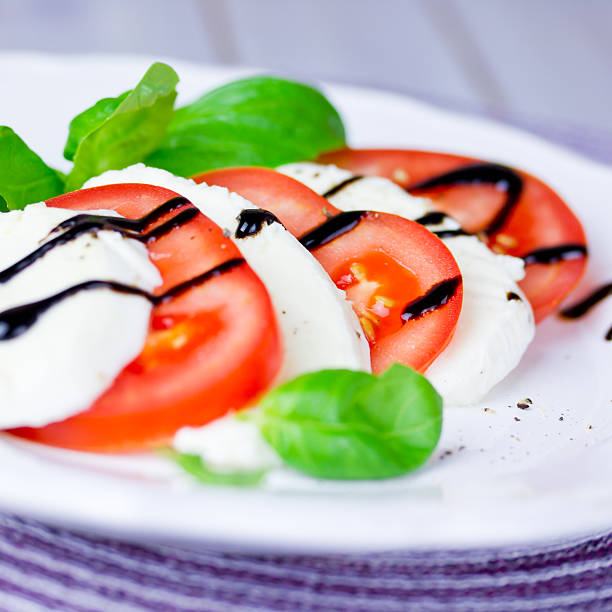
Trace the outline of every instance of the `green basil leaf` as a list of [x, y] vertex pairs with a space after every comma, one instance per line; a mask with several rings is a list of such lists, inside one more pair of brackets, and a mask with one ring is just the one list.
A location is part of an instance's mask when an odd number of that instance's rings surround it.
[[6, 126], [0, 126], [0, 210], [22, 209], [28, 204], [48, 199], [63, 193], [63, 182], [57, 172], [45, 164], [43, 160], [25, 144], [23, 140], [10, 128]]
[[130, 90], [115, 98], [104, 98], [100, 100], [93, 106], [84, 111], [78, 115], [70, 122], [68, 138], [65, 147], [63, 155], [68, 161], [73, 161], [79, 145], [90, 132], [97, 128], [116, 111], [119, 106], [132, 91]]
[[179, 453], [168, 449], [163, 454], [174, 461], [187, 472], [201, 482], [208, 484], [228, 486], [256, 486], [261, 480], [265, 473], [264, 471], [246, 472], [226, 473], [215, 472], [207, 468], [199, 456], [195, 455]]
[[235, 81], [209, 92], [190, 105], [177, 110], [161, 147], [146, 159], [147, 164], [165, 169], [182, 176], [190, 176], [212, 168], [241, 165], [257, 165], [274, 167], [280, 164], [314, 158], [320, 153], [344, 146], [345, 134], [341, 118], [329, 101], [317, 90], [306, 85], [277, 78], [263, 76]]
[[[142, 160], [160, 144], [172, 117], [178, 79], [176, 72], [170, 67], [161, 63], [155, 63], [147, 71], [135, 88], [121, 101], [110, 115], [103, 117], [104, 112], [99, 109], [89, 119], [77, 122], [73, 138], [81, 138], [74, 154], [74, 166], [67, 178], [66, 191], [78, 189], [88, 179], [110, 169], [119, 169]], [[90, 132], [83, 136], [89, 122], [92, 128]], [[74, 144], [69, 141], [68, 146], [69, 155]]]
[[410, 368], [396, 364], [378, 377], [365, 373], [346, 370], [327, 370], [304, 375], [282, 386], [265, 396], [260, 405], [262, 411], [260, 424], [262, 435], [289, 465], [315, 477], [333, 479], [376, 479], [400, 476], [422, 465], [434, 450], [440, 436], [442, 417], [442, 400], [429, 382], [422, 376]]

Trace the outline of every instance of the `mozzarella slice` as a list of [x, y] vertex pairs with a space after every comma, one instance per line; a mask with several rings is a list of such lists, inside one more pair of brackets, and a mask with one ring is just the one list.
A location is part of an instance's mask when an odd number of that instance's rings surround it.
[[304, 373], [329, 368], [341, 368], [370, 371], [369, 346], [361, 331], [357, 318], [342, 292], [338, 290], [321, 266], [301, 244], [279, 223], [266, 224], [257, 235], [244, 238], [235, 238], [239, 214], [245, 209], [257, 208], [240, 196], [220, 187], [211, 187], [175, 176], [165, 171], [138, 164], [121, 171], [109, 171], [87, 182], [85, 187], [128, 182], [144, 183], [167, 188], [187, 198], [207, 216], [228, 232], [248, 262], [264, 283], [271, 297], [283, 335], [285, 355], [279, 381], [288, 380]]
[[[535, 325], [530, 305], [516, 284], [524, 275], [522, 260], [492, 252], [474, 236], [458, 236], [442, 239], [455, 258], [463, 277], [463, 306], [454, 335], [447, 347], [427, 371], [427, 376], [444, 398], [445, 403], [463, 405], [479, 401], [516, 366], [535, 333]], [[434, 210], [430, 202], [424, 198], [415, 198], [390, 181], [380, 177], [364, 177], [347, 184], [329, 197], [329, 201], [341, 210], [370, 210], [398, 215], [410, 219], [416, 219]], [[277, 170], [305, 184], [322, 195], [353, 176], [350, 172], [336, 167], [310, 163], [282, 165]], [[459, 223], [447, 217], [439, 226], [428, 226], [431, 230], [458, 229]]]
[[[101, 289], [80, 292], [52, 306], [22, 335], [0, 342], [0, 429], [27, 426], [37, 427], [61, 420], [87, 409], [112, 383], [121, 370], [142, 351], [148, 331], [151, 306], [146, 299]], [[113, 280], [149, 291], [162, 282], [156, 267], [150, 262], [145, 246], [116, 232], [100, 231], [95, 235], [87, 234], [54, 249], [5, 283], [0, 283], [0, 311], [38, 301], [86, 280]], [[0, 270], [5, 269], [39, 247], [55, 226], [78, 213], [50, 207], [40, 203], [28, 206], [22, 211], [0, 213]], [[90, 211], [96, 214], [116, 214], [108, 211]]]

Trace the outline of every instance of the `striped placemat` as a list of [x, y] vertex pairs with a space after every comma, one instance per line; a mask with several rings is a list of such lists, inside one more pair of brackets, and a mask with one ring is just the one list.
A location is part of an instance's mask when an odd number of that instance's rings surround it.
[[[297, 611], [337, 612], [520, 611], [612, 610], [612, 532], [585, 540], [533, 548], [431, 552], [409, 552], [368, 555], [328, 556], [227, 554], [218, 552], [188, 552], [172, 547], [129, 542], [55, 528], [24, 518], [0, 514], [0, 612], [33, 612], [59, 610], [67, 612], [146, 611], [214, 612]], [[542, 126], [541, 122], [496, 114], [496, 118], [527, 128], [602, 161], [612, 162], [612, 135], [585, 131], [578, 126]]]
[[511, 549], [429, 552], [411, 552], [345, 556], [253, 555], [186, 551], [171, 547], [130, 543], [46, 526], [34, 521], [4, 515], [0, 517], [0, 608], [3, 612], [60, 610], [77, 612], [96, 611], [243, 611], [398, 612], [411, 611], [469, 611], [612, 610], [612, 534], [573, 543], [534, 549]]

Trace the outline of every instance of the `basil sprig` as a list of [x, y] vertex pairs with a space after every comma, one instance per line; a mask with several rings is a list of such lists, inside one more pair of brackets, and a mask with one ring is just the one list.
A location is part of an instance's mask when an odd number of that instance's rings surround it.
[[134, 88], [116, 97], [103, 98], [74, 118], [70, 125], [63, 156], [74, 164], [67, 177], [50, 168], [9, 128], [0, 128], [0, 211], [16, 208], [80, 188], [86, 180], [110, 169], [120, 169], [141, 161], [187, 177], [215, 167], [245, 165], [273, 166], [315, 157], [321, 153], [345, 145], [345, 133], [341, 118], [331, 104], [318, 90], [306, 85], [282, 79], [264, 76], [238, 80], [211, 91], [187, 106], [174, 110], [178, 77], [171, 67], [161, 63], [154, 63]]
[[172, 118], [178, 77], [175, 71], [165, 64], [155, 63], [147, 71], [135, 88], [116, 99], [104, 99], [76, 117], [72, 122], [65, 152], [68, 158], [73, 157], [74, 165], [66, 180], [66, 191], [78, 189], [88, 179], [110, 169], [119, 169], [141, 161], [159, 145]]
[[27, 145], [12, 129], [6, 126], [0, 126], [0, 211], [4, 211], [23, 208], [27, 204], [48, 199], [62, 193], [63, 189], [63, 182], [60, 174], [55, 170], [51, 168], [34, 152]]
[[414, 370], [398, 364], [394, 365], [378, 377], [366, 373], [346, 370], [326, 370], [301, 376], [283, 385], [265, 396], [260, 405], [260, 425], [262, 435], [288, 465], [315, 477], [329, 479], [378, 479], [394, 477], [408, 473], [423, 464], [434, 450], [440, 436], [442, 419], [442, 400], [430, 383]]
[[261, 76], [232, 82], [206, 94], [191, 104], [176, 111], [162, 145], [145, 160], [147, 164], [162, 168], [182, 176], [190, 176], [212, 168], [246, 165], [276, 166], [285, 163], [311, 159], [323, 152], [341, 147], [345, 144], [345, 133], [341, 118], [329, 101], [317, 90], [307, 85], [273, 77]]
[[129, 90], [117, 97], [101, 99], [92, 106], [73, 118], [69, 126], [69, 132], [63, 155], [68, 161], [73, 161], [79, 145], [85, 138], [90, 133], [102, 125], [118, 108], [125, 99], [133, 90]]

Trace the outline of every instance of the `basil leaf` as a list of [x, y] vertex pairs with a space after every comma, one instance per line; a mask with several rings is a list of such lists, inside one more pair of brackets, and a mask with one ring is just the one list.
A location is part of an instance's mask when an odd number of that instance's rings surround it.
[[231, 486], [255, 486], [260, 482], [265, 473], [264, 471], [247, 472], [225, 473], [215, 472], [207, 468], [199, 456], [195, 455], [180, 453], [167, 449], [163, 454], [173, 460], [182, 468], [201, 482], [208, 484]]
[[341, 118], [329, 101], [317, 90], [306, 85], [281, 79], [262, 76], [235, 81], [209, 92], [193, 103], [176, 111], [162, 146], [147, 158], [146, 163], [183, 176], [190, 176], [212, 168], [241, 165], [257, 165], [273, 167], [284, 163], [312, 159], [322, 152], [345, 146], [345, 133]]
[[441, 432], [442, 400], [429, 382], [422, 376], [410, 368], [396, 364], [378, 377], [361, 372], [345, 370], [327, 370], [301, 376], [271, 392], [261, 402], [261, 433], [288, 465], [315, 477], [333, 479], [377, 479], [399, 476], [413, 470], [423, 464], [435, 448]]
[[116, 111], [119, 106], [132, 90], [130, 90], [115, 98], [104, 98], [100, 100], [93, 106], [84, 111], [72, 119], [70, 123], [68, 136], [63, 155], [68, 161], [73, 161], [78, 147], [87, 135], [99, 126]]
[[6, 126], [0, 126], [0, 210], [4, 211], [16, 209], [22, 209], [28, 204], [48, 199], [62, 193], [63, 189], [63, 182], [57, 172], [45, 164], [43, 160], [25, 144], [23, 140], [10, 128]]
[[[74, 154], [74, 166], [67, 178], [66, 191], [78, 189], [88, 179], [110, 169], [119, 169], [142, 160], [159, 145], [172, 118], [178, 76], [173, 69], [163, 63], [155, 63], [147, 71], [136, 87], [123, 98], [111, 114], [104, 118], [105, 111], [110, 110], [111, 104], [104, 109], [103, 104], [87, 118], [79, 120], [73, 131], [73, 140], [81, 138]], [[70, 155], [75, 142], [69, 139], [67, 146]], [[88, 126], [92, 128], [87, 134], [83, 135]]]

